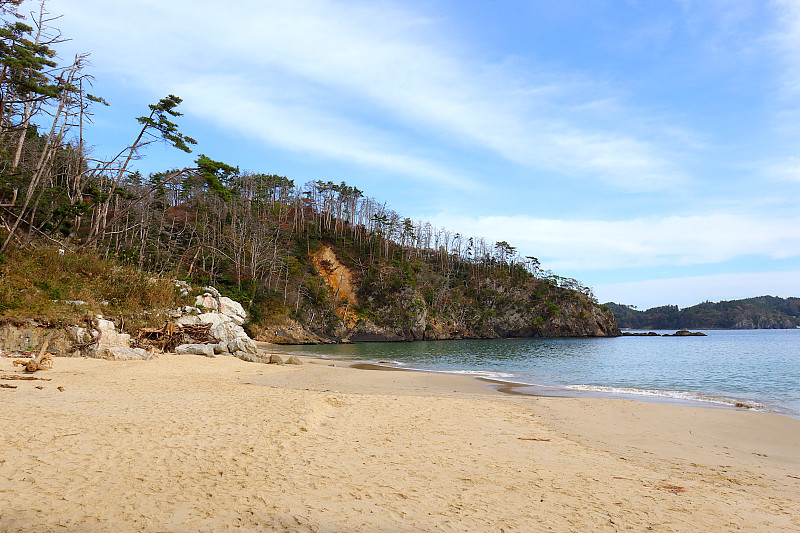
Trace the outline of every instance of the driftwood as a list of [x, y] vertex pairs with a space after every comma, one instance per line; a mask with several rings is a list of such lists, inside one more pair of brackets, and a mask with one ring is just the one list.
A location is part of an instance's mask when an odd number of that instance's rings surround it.
[[52, 354], [45, 352], [49, 343], [49, 338], [46, 338], [38, 354], [35, 358], [24, 360], [14, 360], [12, 365], [16, 366], [19, 365], [25, 367], [26, 372], [34, 372], [38, 370], [51, 369], [53, 365]]
[[8, 375], [0, 375], [0, 380], [36, 380], [51, 381], [51, 378], [43, 378], [31, 376], [14, 374], [10, 374]]
[[197, 344], [207, 344], [220, 342], [210, 332], [211, 324], [182, 325], [176, 322], [168, 322], [161, 328], [141, 328], [137, 335], [136, 342], [141, 347], [149, 346], [156, 348], [162, 352], [172, 352], [179, 345], [189, 342]]

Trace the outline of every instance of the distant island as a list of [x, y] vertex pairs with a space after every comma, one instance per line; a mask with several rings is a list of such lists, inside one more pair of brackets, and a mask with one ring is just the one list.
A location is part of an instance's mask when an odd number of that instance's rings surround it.
[[769, 296], [762, 296], [747, 299], [724, 301], [716, 303], [708, 301], [682, 309], [674, 305], [669, 305], [651, 308], [645, 311], [638, 310], [633, 306], [611, 302], [603, 304], [614, 312], [619, 327], [625, 329], [792, 329], [800, 327], [800, 298], [795, 297], [785, 298]]

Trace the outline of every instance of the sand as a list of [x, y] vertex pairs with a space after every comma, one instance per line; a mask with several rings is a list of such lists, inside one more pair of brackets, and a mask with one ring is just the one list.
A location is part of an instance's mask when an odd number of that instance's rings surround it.
[[[111, 362], [100, 360], [57, 358], [53, 369], [34, 374], [49, 381], [0, 380], [16, 389], [0, 388], [0, 531], [177, 531], [464, 532], [611, 531], [800, 531], [800, 421], [767, 413], [657, 405], [617, 400], [525, 397], [503, 394], [469, 377], [415, 372], [383, 372], [322, 361], [301, 366], [259, 365], [225, 357], [163, 355], [152, 361]], [[0, 376], [21, 375], [8, 358], [0, 358]]]

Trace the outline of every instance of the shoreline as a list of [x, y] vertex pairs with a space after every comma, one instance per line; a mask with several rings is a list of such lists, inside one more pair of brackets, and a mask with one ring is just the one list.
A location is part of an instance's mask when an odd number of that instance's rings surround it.
[[[740, 409], [779, 414], [800, 421], [800, 404], [795, 396], [782, 393], [780, 389], [762, 389], [745, 385], [737, 390], [726, 386], [724, 381], [716, 384], [689, 379], [683, 384], [680, 378], [671, 385], [675, 388], [668, 389], [660, 388], [663, 384], [657, 380], [639, 387], [630, 375], [620, 380], [607, 376], [584, 377], [584, 381], [575, 381], [571, 383], [560, 383], [557, 377], [554, 382], [541, 377], [534, 371], [521, 367], [500, 364], [471, 366], [467, 363], [456, 364], [450, 360], [438, 365], [435, 360], [426, 362], [424, 358], [412, 357], [412, 363], [405, 362], [405, 350], [382, 349], [383, 344], [377, 344], [374, 357], [370, 357], [373, 348], [317, 350], [300, 347], [284, 348], [283, 352], [310, 357], [319, 357], [328, 360], [340, 359], [355, 364], [385, 364], [393, 369], [395, 364], [401, 369], [472, 376], [478, 379], [483, 379], [507, 393], [546, 396], [587, 398], [610, 398], [673, 405], [683, 405], [719, 409]], [[733, 334], [738, 330], [727, 330]]]
[[610, 387], [591, 386], [576, 388], [564, 385], [547, 385], [518, 382], [510, 379], [486, 376], [497, 372], [485, 371], [457, 371], [437, 370], [408, 367], [403, 364], [392, 362], [350, 359], [345, 357], [324, 357], [298, 354], [291, 352], [281, 352], [287, 355], [297, 355], [302, 359], [325, 361], [337, 361], [353, 368], [366, 370], [418, 372], [459, 376], [487, 383], [489, 387], [504, 394], [536, 397], [605, 399], [702, 408], [761, 412], [779, 415], [795, 420], [800, 420], [800, 414], [777, 408], [770, 408], [758, 402], [738, 400], [734, 398], [708, 396], [698, 393], [680, 391], [639, 389], [635, 388], [621, 390]]
[[582, 531], [626, 529], [668, 531], [797, 531], [800, 521], [800, 421], [774, 414], [730, 409], [708, 409], [619, 400], [508, 395], [470, 376], [423, 372], [372, 371], [350, 367], [348, 362], [305, 357], [303, 366], [252, 364], [230, 357], [162, 355], [150, 361], [111, 361], [57, 357], [53, 369], [34, 373], [39, 380], [2, 380], [19, 372], [8, 358], [0, 358], [0, 382], [18, 387], [0, 390], [0, 425], [8, 430], [0, 443], [0, 531], [352, 531]]

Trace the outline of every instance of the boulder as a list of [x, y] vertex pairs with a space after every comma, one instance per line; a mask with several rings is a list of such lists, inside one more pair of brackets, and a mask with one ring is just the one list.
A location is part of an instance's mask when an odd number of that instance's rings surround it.
[[281, 357], [280, 356], [276, 354], [272, 354], [270, 357], [269, 363], [272, 364], [277, 364], [281, 365], [285, 364]]
[[219, 292], [215, 287], [211, 286], [208, 286], [203, 289], [204, 292], [217, 299], [221, 296]]
[[110, 360], [138, 360], [147, 359], [149, 352], [141, 348], [132, 348], [125, 346], [118, 345], [116, 346], [105, 346], [98, 346], [94, 351], [94, 355], [88, 355], [91, 357]]
[[215, 344], [212, 345], [214, 350], [215, 355], [216, 354], [225, 354], [229, 353], [228, 347], [228, 343], [222, 342]]
[[206, 310], [211, 311], [219, 311], [219, 304], [216, 298], [210, 295], [206, 294], [197, 296], [195, 302], [195, 307]]
[[195, 307], [189, 307], [182, 309], [186, 313], [179, 318], [178, 322], [185, 325], [210, 324], [209, 333], [219, 341], [217, 344], [208, 344], [209, 348], [203, 350], [206, 356], [206, 350], [210, 350], [217, 354], [228, 353], [246, 361], [265, 362], [257, 356], [258, 350], [254, 342], [247, 334], [242, 326], [247, 317], [247, 313], [240, 303], [226, 297], [222, 297], [214, 287], [205, 287], [203, 295], [196, 297]]
[[237, 351], [232, 354], [233, 356], [245, 361], [249, 362], [262, 363], [267, 363], [262, 358], [250, 353], [242, 351]]
[[[113, 360], [129, 360], [146, 359], [150, 352], [140, 348], [131, 348], [129, 344], [130, 340], [130, 335], [117, 332], [112, 321], [99, 318], [97, 320], [96, 330], [93, 334], [97, 340], [96, 344], [88, 346], [82, 353], [89, 357]], [[77, 327], [70, 333], [78, 338], [84, 337], [86, 330]]]
[[98, 341], [98, 346], [120, 346], [129, 347], [130, 335], [128, 334], [116, 332], [114, 323], [112, 321], [103, 319], [98, 319], [96, 329], [100, 334]]
[[[199, 316], [195, 314], [184, 314], [177, 319], [176, 322], [182, 325], [196, 325], [201, 323]], [[196, 309], [195, 307], [191, 309]]]
[[91, 340], [91, 337], [88, 329], [84, 327], [78, 326], [68, 326], [66, 329], [69, 340], [74, 344], [81, 344]]
[[175, 347], [175, 354], [191, 354], [202, 355], [208, 357], [215, 357], [214, 345], [210, 344], [183, 344]]
[[238, 337], [249, 338], [244, 330], [240, 325], [236, 324], [226, 315], [214, 312], [209, 312], [197, 316], [201, 323], [206, 324], [211, 324], [210, 333], [221, 342], [228, 342]]
[[219, 312], [230, 317], [233, 322], [241, 326], [247, 318], [247, 313], [240, 303], [226, 297], [221, 297], [218, 299], [219, 305]]
[[254, 341], [248, 337], [237, 337], [227, 343], [227, 351], [233, 353], [237, 351], [244, 351], [248, 353], [254, 354], [258, 351]]
[[288, 365], [301, 365], [303, 364], [297, 356], [293, 355], [287, 359], [284, 363]]

